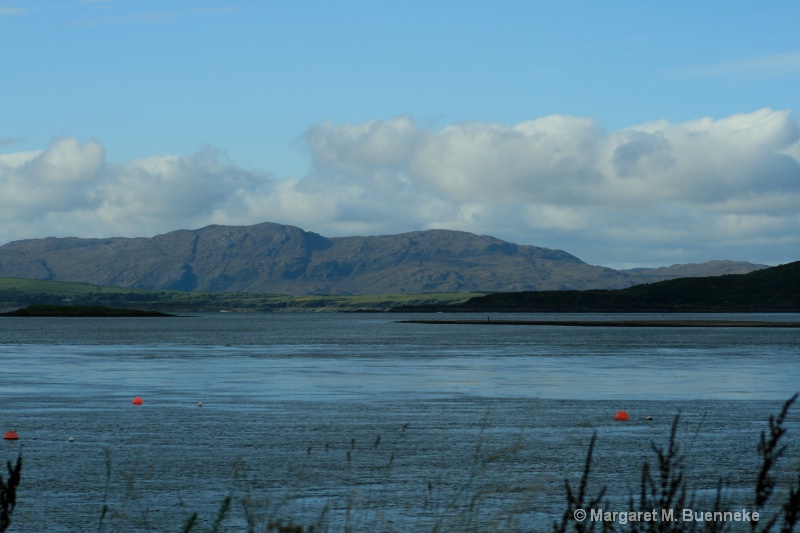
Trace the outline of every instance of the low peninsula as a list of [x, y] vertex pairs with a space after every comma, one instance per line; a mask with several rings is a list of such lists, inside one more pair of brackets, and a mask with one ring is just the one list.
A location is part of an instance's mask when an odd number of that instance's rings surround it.
[[0, 313], [0, 316], [13, 317], [174, 317], [175, 315], [154, 311], [134, 309], [128, 309], [112, 308], [101, 306], [64, 306], [44, 304], [35, 305], [4, 313]]
[[395, 307], [392, 312], [505, 313], [753, 313], [800, 313], [800, 260], [791, 263], [759, 270], [746, 274], [733, 274], [709, 277], [683, 278], [638, 285], [619, 290], [553, 291], [532, 291], [495, 293], [471, 298], [464, 302], [452, 305], [424, 305]]

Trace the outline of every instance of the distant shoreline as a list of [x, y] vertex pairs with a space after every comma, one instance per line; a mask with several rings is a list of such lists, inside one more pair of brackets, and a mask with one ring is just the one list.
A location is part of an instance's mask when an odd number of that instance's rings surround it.
[[800, 322], [751, 321], [719, 320], [523, 320], [493, 319], [484, 320], [444, 320], [424, 319], [402, 320], [397, 322], [402, 323], [429, 324], [482, 325], [512, 325], [535, 326], [561, 326], [584, 327], [680, 327], [685, 328], [690, 327], [713, 328], [720, 327], [775, 328], [800, 328]]

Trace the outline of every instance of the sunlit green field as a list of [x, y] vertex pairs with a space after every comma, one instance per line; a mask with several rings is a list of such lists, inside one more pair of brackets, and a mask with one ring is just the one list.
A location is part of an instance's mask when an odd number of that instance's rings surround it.
[[0, 309], [10, 309], [35, 304], [97, 305], [123, 307], [139, 307], [165, 309], [185, 309], [219, 311], [277, 311], [306, 310], [351, 311], [355, 310], [378, 311], [404, 305], [461, 303], [479, 294], [471, 293], [391, 294], [383, 295], [308, 295], [296, 296], [248, 293], [212, 293], [148, 290], [103, 286], [73, 282], [49, 281], [15, 278], [0, 278]]

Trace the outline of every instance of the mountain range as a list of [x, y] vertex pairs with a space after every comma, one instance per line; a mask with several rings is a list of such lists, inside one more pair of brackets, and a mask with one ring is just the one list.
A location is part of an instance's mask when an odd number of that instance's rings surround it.
[[511, 243], [493, 237], [452, 230], [430, 230], [380, 236], [327, 237], [292, 226], [267, 222], [250, 226], [213, 225], [193, 230], [179, 230], [148, 238], [98, 238], [52, 237], [16, 241], [0, 246], [0, 276], [46, 280], [69, 281], [134, 288], [210, 292], [243, 292], [296, 295], [420, 293], [437, 292], [505, 292], [562, 290], [615, 289], [681, 277], [747, 273], [767, 266], [744, 262], [722, 261], [648, 269], [617, 270], [588, 264], [565, 251]]

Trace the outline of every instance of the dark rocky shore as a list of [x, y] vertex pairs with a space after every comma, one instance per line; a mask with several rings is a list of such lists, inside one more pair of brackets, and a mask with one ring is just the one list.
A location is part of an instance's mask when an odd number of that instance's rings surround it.
[[171, 317], [175, 315], [155, 311], [132, 309], [126, 309], [112, 308], [100, 306], [69, 306], [47, 305], [35, 305], [4, 313], [0, 313], [0, 316], [19, 317]]

